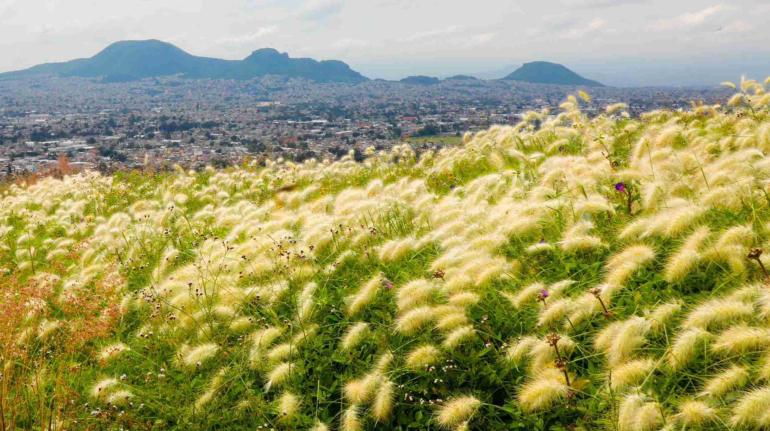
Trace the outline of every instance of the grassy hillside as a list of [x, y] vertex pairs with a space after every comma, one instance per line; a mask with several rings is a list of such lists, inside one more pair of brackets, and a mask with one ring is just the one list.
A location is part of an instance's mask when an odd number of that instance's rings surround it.
[[770, 232], [770, 96], [759, 82], [745, 81], [727, 107], [697, 106], [686, 112], [655, 111], [631, 120], [621, 104], [608, 107], [605, 114], [589, 120], [580, 110], [581, 98], [570, 97], [556, 113], [532, 112], [516, 127], [496, 127], [465, 139], [464, 145], [417, 157], [407, 145], [369, 156], [366, 161], [276, 163], [221, 171], [159, 175], [121, 174], [109, 178], [90, 173], [8, 188], [1, 197], [0, 316], [2, 429], [355, 430], [560, 430], [756, 429], [770, 427], [770, 286], [767, 275]]

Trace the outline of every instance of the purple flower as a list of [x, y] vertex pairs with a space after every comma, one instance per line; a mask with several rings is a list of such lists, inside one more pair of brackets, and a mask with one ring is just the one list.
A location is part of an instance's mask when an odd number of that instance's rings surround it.
[[544, 300], [549, 297], [549, 292], [545, 289], [541, 289], [539, 293], [539, 298], [542, 300]]
[[615, 190], [621, 193], [626, 193], [627, 191], [626, 185], [622, 182], [619, 182], [614, 185]]

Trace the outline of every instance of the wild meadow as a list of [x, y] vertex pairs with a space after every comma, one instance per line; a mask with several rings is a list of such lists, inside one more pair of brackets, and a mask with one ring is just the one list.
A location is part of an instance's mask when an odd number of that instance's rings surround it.
[[591, 96], [581, 92], [553, 111], [529, 112], [519, 124], [464, 136], [463, 144], [417, 155], [407, 144], [382, 152], [367, 150], [366, 160], [310, 161], [299, 164], [281, 160], [201, 172], [95, 174], [90, 172], [4, 187], [0, 204], [0, 430], [613, 430], [617, 431], [770, 429], [770, 141], [770, 84], [743, 79], [723, 107], [693, 103], [690, 110], [648, 112], [632, 118], [622, 103], [590, 116], [581, 110]]

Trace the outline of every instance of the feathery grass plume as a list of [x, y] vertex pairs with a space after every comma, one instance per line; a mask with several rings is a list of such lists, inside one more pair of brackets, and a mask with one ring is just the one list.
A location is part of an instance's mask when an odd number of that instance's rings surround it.
[[276, 365], [267, 375], [267, 381], [265, 385], [265, 391], [270, 391], [271, 388], [280, 386], [287, 381], [295, 367], [291, 362], [283, 362]]
[[363, 339], [369, 331], [369, 324], [365, 322], [357, 322], [349, 328], [343, 336], [341, 340], [341, 345], [342, 350], [349, 351], [356, 347]]
[[524, 384], [519, 392], [518, 397], [519, 404], [525, 412], [541, 411], [549, 408], [561, 400], [565, 399], [569, 393], [570, 389], [566, 383], [564, 375], [560, 370], [553, 368], [549, 368], [541, 371], [537, 374], [537, 377]]
[[356, 405], [351, 405], [342, 413], [341, 428], [340, 426], [341, 431], [363, 431], [363, 424], [361, 423], [360, 416], [359, 407]]
[[733, 408], [733, 414], [731, 418], [731, 424], [736, 427], [749, 427], [757, 429], [765, 429], [770, 426], [770, 387], [763, 387], [749, 392], [739, 399]]
[[748, 382], [749, 374], [747, 370], [743, 367], [736, 365], [716, 375], [706, 382], [700, 395], [704, 397], [720, 397], [728, 393], [741, 388]]
[[712, 261], [725, 263], [730, 267], [730, 271], [736, 274], [744, 272], [746, 265], [746, 253], [748, 249], [753, 243], [756, 235], [751, 226], [735, 226], [726, 230], [720, 235], [715, 244], [703, 253], [704, 258]]
[[605, 280], [607, 284], [615, 286], [620, 286], [626, 283], [633, 274], [645, 264], [654, 259], [655, 255], [655, 251], [651, 247], [644, 245], [635, 245], [627, 248], [618, 254], [610, 258], [606, 265], [607, 272]]
[[276, 362], [285, 360], [290, 358], [294, 352], [296, 348], [292, 343], [283, 343], [273, 347], [268, 351], [266, 355], [267, 359], [272, 362]]
[[212, 380], [209, 384], [207, 389], [196, 401], [194, 405], [195, 410], [200, 410], [214, 398], [221, 387], [225, 376], [229, 368], [224, 368], [217, 372]]
[[107, 346], [100, 351], [99, 355], [99, 359], [103, 362], [109, 361], [115, 358], [124, 352], [131, 349], [125, 344], [120, 342]]
[[542, 254], [552, 251], [554, 248], [553, 244], [546, 242], [538, 242], [531, 245], [526, 248], [526, 252], [531, 255]]
[[682, 303], [678, 301], [674, 301], [660, 305], [650, 312], [645, 318], [650, 322], [652, 332], [656, 333], [662, 331], [673, 316], [680, 311], [682, 307]]
[[517, 309], [519, 309], [524, 305], [529, 302], [535, 302], [536, 299], [541, 292], [546, 290], [546, 285], [540, 282], [536, 282], [529, 285], [523, 288], [513, 296], [507, 296], [513, 306]]
[[257, 331], [250, 336], [250, 338], [256, 349], [260, 350], [264, 350], [268, 348], [275, 340], [283, 334], [283, 328], [273, 326]]
[[129, 400], [135, 396], [128, 390], [119, 390], [110, 394], [107, 398], [107, 403], [111, 405], [120, 407], [128, 404]]
[[312, 319], [313, 309], [315, 305], [313, 296], [317, 288], [317, 283], [311, 282], [306, 284], [298, 297], [298, 304], [297, 317], [302, 322]]
[[624, 103], [617, 103], [609, 105], [605, 108], [605, 113], [609, 115], [611, 115], [624, 110], [628, 109], [628, 105]]
[[458, 347], [462, 343], [474, 338], [476, 333], [474, 328], [471, 325], [460, 327], [455, 329], [447, 335], [442, 343], [443, 347], [448, 350], [452, 350]]
[[[549, 335], [532, 346], [529, 354], [531, 358], [530, 370], [533, 374], [541, 370], [551, 368], [558, 358], [554, 347], [551, 342]], [[559, 355], [563, 358], [569, 358], [578, 345], [568, 335], [558, 335], [556, 342], [556, 348], [558, 348]]]
[[680, 404], [678, 413], [674, 416], [674, 420], [679, 424], [687, 428], [693, 428], [697, 429], [714, 422], [718, 419], [718, 415], [717, 410], [702, 401], [692, 400], [688, 400]]
[[634, 352], [646, 342], [646, 334], [651, 330], [651, 323], [642, 317], [633, 317], [625, 321], [616, 322], [608, 326], [598, 334], [595, 340], [595, 349], [604, 351], [607, 356], [607, 360], [610, 367], [617, 367], [630, 359]]
[[712, 337], [712, 334], [701, 328], [696, 327], [683, 330], [678, 333], [670, 349], [668, 357], [668, 363], [674, 371], [679, 370], [688, 365], [695, 357], [698, 351], [703, 350]]
[[277, 412], [281, 420], [289, 420], [293, 418], [297, 415], [299, 409], [300, 403], [300, 399], [294, 394], [285, 390], [279, 398], [277, 404]]
[[604, 244], [599, 237], [590, 235], [588, 232], [593, 228], [593, 224], [586, 221], [581, 221], [576, 223], [565, 232], [564, 236], [560, 242], [561, 249], [566, 252], [571, 253], [587, 251], [602, 247]]
[[713, 299], [702, 304], [689, 313], [682, 325], [685, 328], [696, 328], [709, 329], [718, 327], [727, 324], [749, 318], [754, 314], [754, 309], [752, 305], [739, 300], [733, 299], [726, 298], [722, 299]]
[[413, 369], [423, 369], [428, 366], [433, 365], [439, 361], [441, 357], [441, 351], [433, 345], [424, 345], [414, 349], [407, 354], [405, 362], [406, 366]]
[[407, 311], [415, 307], [427, 304], [436, 292], [436, 286], [430, 281], [421, 279], [411, 281], [397, 290], [396, 295], [397, 308], [400, 313]]
[[450, 428], [455, 427], [470, 419], [481, 405], [481, 401], [472, 396], [461, 396], [452, 398], [445, 403], [437, 412], [436, 420], [441, 427]]
[[507, 359], [517, 365], [521, 365], [526, 357], [529, 356], [535, 346], [543, 342], [534, 336], [526, 336], [519, 339], [508, 347], [506, 351], [506, 359]]
[[377, 422], [385, 422], [391, 416], [393, 408], [394, 392], [395, 384], [389, 380], [384, 380], [380, 385], [376, 393], [371, 410], [372, 415]]
[[652, 431], [658, 429], [663, 422], [663, 418], [660, 411], [660, 406], [654, 402], [646, 401], [645, 397], [639, 394], [632, 393], [626, 396], [620, 404], [618, 416], [618, 431]]
[[618, 366], [611, 370], [611, 386], [614, 391], [619, 391], [631, 386], [637, 385], [651, 373], [655, 366], [655, 362], [651, 359], [640, 359], [638, 360], [634, 360]]
[[680, 281], [695, 268], [701, 258], [699, 251], [705, 241], [707, 240], [711, 233], [709, 228], [705, 226], [701, 226], [691, 233], [683, 243], [681, 247], [669, 258], [664, 270], [664, 279], [670, 283]]
[[386, 242], [379, 248], [379, 259], [383, 262], [393, 262], [402, 258], [412, 251], [416, 249], [417, 240], [413, 237], [406, 237], [408, 238], [394, 239]]
[[214, 343], [207, 343], [194, 347], [183, 346], [180, 350], [179, 353], [182, 365], [189, 367], [195, 367], [199, 366], [216, 355], [219, 350], [219, 346]]
[[380, 289], [382, 285], [383, 280], [381, 276], [377, 275], [364, 284], [357, 292], [347, 297], [346, 302], [347, 306], [346, 311], [349, 316], [354, 316], [364, 309], [368, 304], [372, 302]]
[[558, 300], [550, 302], [547, 307], [541, 310], [538, 319], [537, 325], [541, 327], [546, 327], [561, 321], [572, 307], [572, 300], [568, 299], [558, 299]]
[[480, 302], [481, 298], [478, 294], [471, 292], [459, 292], [450, 296], [447, 301], [450, 305], [454, 305], [462, 307], [467, 307], [475, 305]]
[[421, 306], [412, 309], [404, 313], [397, 318], [395, 324], [396, 330], [401, 333], [407, 335], [412, 334], [434, 320], [434, 311], [432, 307], [428, 306]]
[[329, 427], [327, 425], [320, 421], [317, 421], [314, 425], [310, 430], [311, 431], [329, 431]]
[[353, 380], [347, 383], [344, 387], [344, 392], [345, 398], [353, 404], [363, 404], [368, 402], [374, 394], [375, 390], [380, 383], [381, 379], [380, 375], [376, 373], [371, 373], [359, 379]]
[[105, 400], [113, 388], [118, 385], [117, 379], [113, 378], [107, 378], [100, 381], [93, 386], [91, 390], [91, 396], [96, 399], [101, 400]]
[[751, 351], [759, 351], [767, 348], [770, 344], [770, 330], [766, 328], [751, 327], [744, 325], [739, 325], [727, 329], [718, 335], [711, 347], [714, 352], [725, 355], [734, 355], [744, 353]]
[[244, 316], [233, 319], [229, 326], [228, 325], [229, 330], [235, 333], [242, 333], [250, 329], [253, 324], [253, 319], [249, 317]]

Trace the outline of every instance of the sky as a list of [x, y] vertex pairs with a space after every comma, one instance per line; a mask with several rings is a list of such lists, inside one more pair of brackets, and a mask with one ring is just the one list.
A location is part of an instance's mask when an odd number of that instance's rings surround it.
[[745, 75], [763, 80], [770, 72], [770, 0], [701, 1], [697, 0], [367, 0], [0, 0], [0, 71], [18, 70], [37, 64], [92, 56], [109, 44], [118, 40], [158, 39], [170, 42], [193, 54], [239, 60], [258, 48], [273, 47], [294, 57], [341, 60], [370, 78], [396, 79], [417, 74], [443, 77], [461, 73], [498, 78], [527, 61], [546, 60], [561, 63], [588, 77], [614, 86], [677, 85], [708, 85]]

